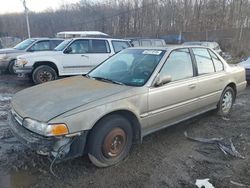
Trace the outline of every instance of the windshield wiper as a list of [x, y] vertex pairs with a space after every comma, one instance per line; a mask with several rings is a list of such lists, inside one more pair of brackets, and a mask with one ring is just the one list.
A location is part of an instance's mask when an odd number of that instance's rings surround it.
[[90, 77], [96, 79], [97, 80], [101, 80], [101, 81], [113, 83], [121, 85], [126, 85], [124, 83], [110, 79], [101, 77]]

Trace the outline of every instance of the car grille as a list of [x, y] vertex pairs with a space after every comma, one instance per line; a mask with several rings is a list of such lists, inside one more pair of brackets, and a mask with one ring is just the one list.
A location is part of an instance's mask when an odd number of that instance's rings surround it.
[[12, 115], [17, 122], [21, 125], [22, 125], [23, 119], [20, 115], [18, 115], [12, 108], [11, 113]]

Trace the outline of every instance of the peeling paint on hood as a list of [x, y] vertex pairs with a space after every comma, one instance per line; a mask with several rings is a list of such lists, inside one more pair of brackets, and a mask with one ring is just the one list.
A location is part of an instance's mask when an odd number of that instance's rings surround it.
[[55, 117], [65, 112], [80, 106], [86, 105], [87, 104], [122, 92], [127, 90], [131, 87], [107, 83], [86, 78], [82, 76], [77, 76], [50, 82], [36, 86], [23, 90], [15, 95], [12, 100], [12, 106], [17, 113], [24, 118], [29, 117], [41, 121], [46, 122]]

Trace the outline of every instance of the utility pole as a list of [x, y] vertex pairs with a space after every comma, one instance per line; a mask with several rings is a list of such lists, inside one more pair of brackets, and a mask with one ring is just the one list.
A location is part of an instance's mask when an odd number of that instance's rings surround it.
[[31, 38], [30, 30], [29, 19], [29, 14], [28, 16], [29, 9], [28, 9], [26, 4], [26, 0], [23, 0], [23, 5], [25, 10], [26, 22], [27, 26], [28, 38]]

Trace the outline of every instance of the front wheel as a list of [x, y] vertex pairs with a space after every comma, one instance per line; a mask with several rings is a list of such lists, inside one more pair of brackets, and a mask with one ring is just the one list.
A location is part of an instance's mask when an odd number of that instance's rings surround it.
[[235, 96], [236, 94], [232, 87], [226, 87], [226, 88], [223, 92], [221, 96], [221, 98], [218, 104], [217, 108], [218, 114], [222, 116], [226, 116], [229, 115], [232, 109], [234, 101], [235, 101]]
[[55, 70], [51, 67], [47, 65], [43, 65], [36, 67], [32, 74], [32, 79], [35, 84], [39, 84], [43, 83], [57, 79], [57, 74]]
[[106, 167], [114, 165], [118, 163], [127, 157], [129, 153], [130, 149], [132, 145], [132, 140], [133, 136], [132, 129], [130, 122], [126, 119], [119, 115], [112, 115], [102, 119], [92, 130], [88, 142], [88, 152], [89, 158], [94, 165], [98, 167]]
[[15, 62], [15, 60], [11, 60], [9, 63], [8, 68], [9, 73], [11, 74], [15, 74], [14, 68]]

